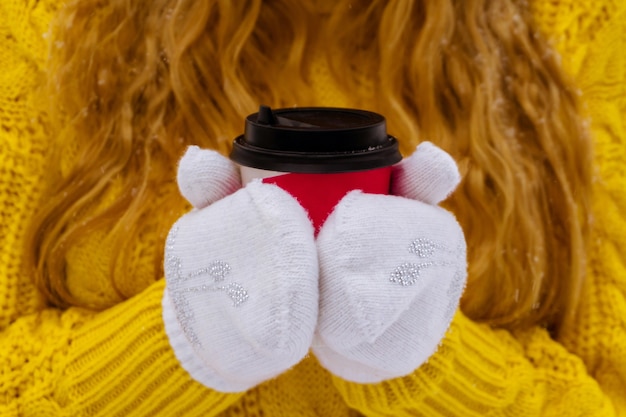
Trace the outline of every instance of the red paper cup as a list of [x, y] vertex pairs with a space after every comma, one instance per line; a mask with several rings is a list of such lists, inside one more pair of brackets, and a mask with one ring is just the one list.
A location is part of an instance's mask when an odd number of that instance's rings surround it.
[[308, 212], [317, 232], [338, 202], [351, 190], [360, 190], [366, 193], [389, 194], [391, 171], [391, 166], [401, 160], [397, 140], [386, 132], [385, 118], [379, 114], [362, 110], [319, 107], [280, 109], [272, 111], [269, 107], [261, 106], [260, 111], [246, 118], [245, 133], [235, 139], [230, 157], [241, 166], [242, 178], [244, 184], [255, 178], [262, 178], [263, 182], [275, 184], [292, 194]]
[[[372, 170], [355, 172], [322, 174], [312, 173], [274, 173], [270, 176], [262, 175], [262, 182], [270, 184], [275, 184], [290, 193], [307, 211], [317, 233], [338, 202], [350, 191], [359, 190], [366, 193], [379, 194], [389, 194], [390, 188], [391, 167], [384, 167]], [[251, 179], [249, 172], [245, 177]], [[242, 167], [244, 173], [247, 167]], [[257, 169], [255, 174], [260, 174]]]

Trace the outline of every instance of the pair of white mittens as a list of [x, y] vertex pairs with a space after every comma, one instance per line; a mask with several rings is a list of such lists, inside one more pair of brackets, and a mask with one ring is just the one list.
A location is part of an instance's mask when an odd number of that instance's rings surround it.
[[241, 188], [237, 167], [219, 154], [191, 147], [180, 162], [178, 177], [179, 189], [195, 208], [172, 227], [165, 251], [166, 289], [163, 300], [164, 323], [170, 342], [183, 367], [197, 380], [210, 388], [227, 392], [244, 391], [291, 368], [312, 349], [322, 364], [334, 374], [355, 382], [375, 382], [412, 373], [436, 350], [456, 309], [465, 283], [465, 243], [461, 229], [453, 216], [436, 205], [456, 187], [460, 177], [451, 157], [430, 143], [422, 143], [414, 154], [393, 168], [393, 196], [371, 195], [355, 191], [344, 197], [322, 227], [316, 240], [305, 210], [289, 194], [276, 186], [255, 181]]

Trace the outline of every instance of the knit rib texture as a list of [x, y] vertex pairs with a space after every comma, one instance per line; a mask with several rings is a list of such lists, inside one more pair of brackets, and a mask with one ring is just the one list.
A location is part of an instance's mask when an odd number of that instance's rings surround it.
[[[557, 342], [541, 327], [512, 333], [475, 323], [458, 311], [437, 352], [424, 365], [408, 376], [375, 384], [353, 384], [328, 374], [311, 354], [288, 372], [239, 395], [214, 392], [192, 379], [176, 360], [163, 328], [161, 306], [164, 284], [162, 280], [148, 286], [137, 295], [102, 312], [76, 308], [61, 310], [48, 307], [23, 270], [21, 263], [25, 232], [40, 199], [50, 138], [46, 135], [44, 118], [36, 110], [34, 90], [43, 77], [49, 39], [47, 27], [58, 6], [55, 0], [27, 1], [3, 0], [0, 5], [0, 239], [0, 416], [339, 416], [578, 416], [626, 416], [626, 126], [626, 2], [619, 0], [580, 1], [564, 0], [530, 1], [537, 27], [554, 42], [566, 71], [575, 79], [583, 97], [595, 143], [595, 168], [592, 244], [588, 256], [588, 279], [584, 286], [578, 320], [567, 327]], [[99, 271], [98, 250], [68, 268], [85, 282], [106, 272]], [[320, 93], [328, 104], [343, 105], [331, 87], [323, 86], [327, 70], [320, 66], [311, 78], [321, 84]], [[138, 277], [132, 281], [145, 286], [151, 277]], [[149, 275], [153, 266], [136, 269]]]

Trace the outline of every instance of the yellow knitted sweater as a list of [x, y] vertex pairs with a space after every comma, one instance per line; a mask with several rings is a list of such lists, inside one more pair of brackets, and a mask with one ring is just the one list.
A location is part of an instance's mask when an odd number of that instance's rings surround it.
[[[0, 11], [0, 283], [0, 415], [105, 416], [155, 415], [172, 416], [260, 416], [439, 415], [443, 416], [626, 415], [626, 181], [626, 55], [626, 2], [622, 0], [575, 1], [569, 0], [534, 0], [531, 5], [539, 28], [552, 38], [563, 57], [563, 66], [576, 78], [591, 118], [595, 144], [594, 229], [589, 258], [589, 277], [584, 289], [579, 321], [567, 328], [558, 343], [542, 328], [513, 333], [477, 324], [458, 312], [438, 352], [424, 365], [407, 377], [372, 385], [353, 384], [331, 376], [310, 356], [286, 373], [243, 394], [218, 394], [198, 384], [180, 367], [167, 341], [161, 317], [162, 280], [149, 286], [144, 292], [101, 313], [73, 307], [64, 311], [47, 307], [27, 276], [21, 272], [21, 253], [26, 228], [41, 192], [47, 139], [43, 124], [35, 111], [33, 88], [41, 79], [47, 49], [46, 28], [55, 9], [54, 1], [1, 0]], [[77, 271], [86, 286], [98, 271], [96, 258], [87, 269]], [[84, 290], [97, 295], [100, 289]]]

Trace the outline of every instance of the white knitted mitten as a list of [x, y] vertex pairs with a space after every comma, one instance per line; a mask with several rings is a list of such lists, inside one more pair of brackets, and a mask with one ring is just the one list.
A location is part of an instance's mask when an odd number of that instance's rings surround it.
[[[215, 390], [227, 392], [244, 391], [283, 372], [301, 360], [310, 348], [318, 315], [318, 263], [312, 226], [303, 208], [287, 193], [278, 187], [255, 181], [227, 196], [221, 194], [230, 192], [238, 179], [238, 171], [227, 159], [214, 152], [191, 149], [181, 162], [178, 179], [181, 190], [192, 204], [201, 205], [180, 218], [172, 228], [167, 240], [165, 254], [166, 290], [163, 297], [163, 315], [166, 332], [178, 359], [194, 379]], [[204, 175], [206, 164], [212, 164], [211, 175]]]
[[[413, 155], [395, 167], [393, 189], [406, 193], [408, 197], [365, 194], [355, 190], [342, 199], [319, 232], [317, 242], [320, 267], [320, 313], [313, 350], [323, 366], [338, 376], [354, 382], [373, 383], [409, 374], [435, 352], [449, 325], [458, 304], [466, 279], [466, 247], [462, 230], [452, 214], [435, 205], [455, 188], [459, 180], [459, 174], [452, 158], [433, 144], [421, 144]], [[426, 203], [412, 198], [424, 199]], [[423, 186], [414, 182], [425, 182]]]

